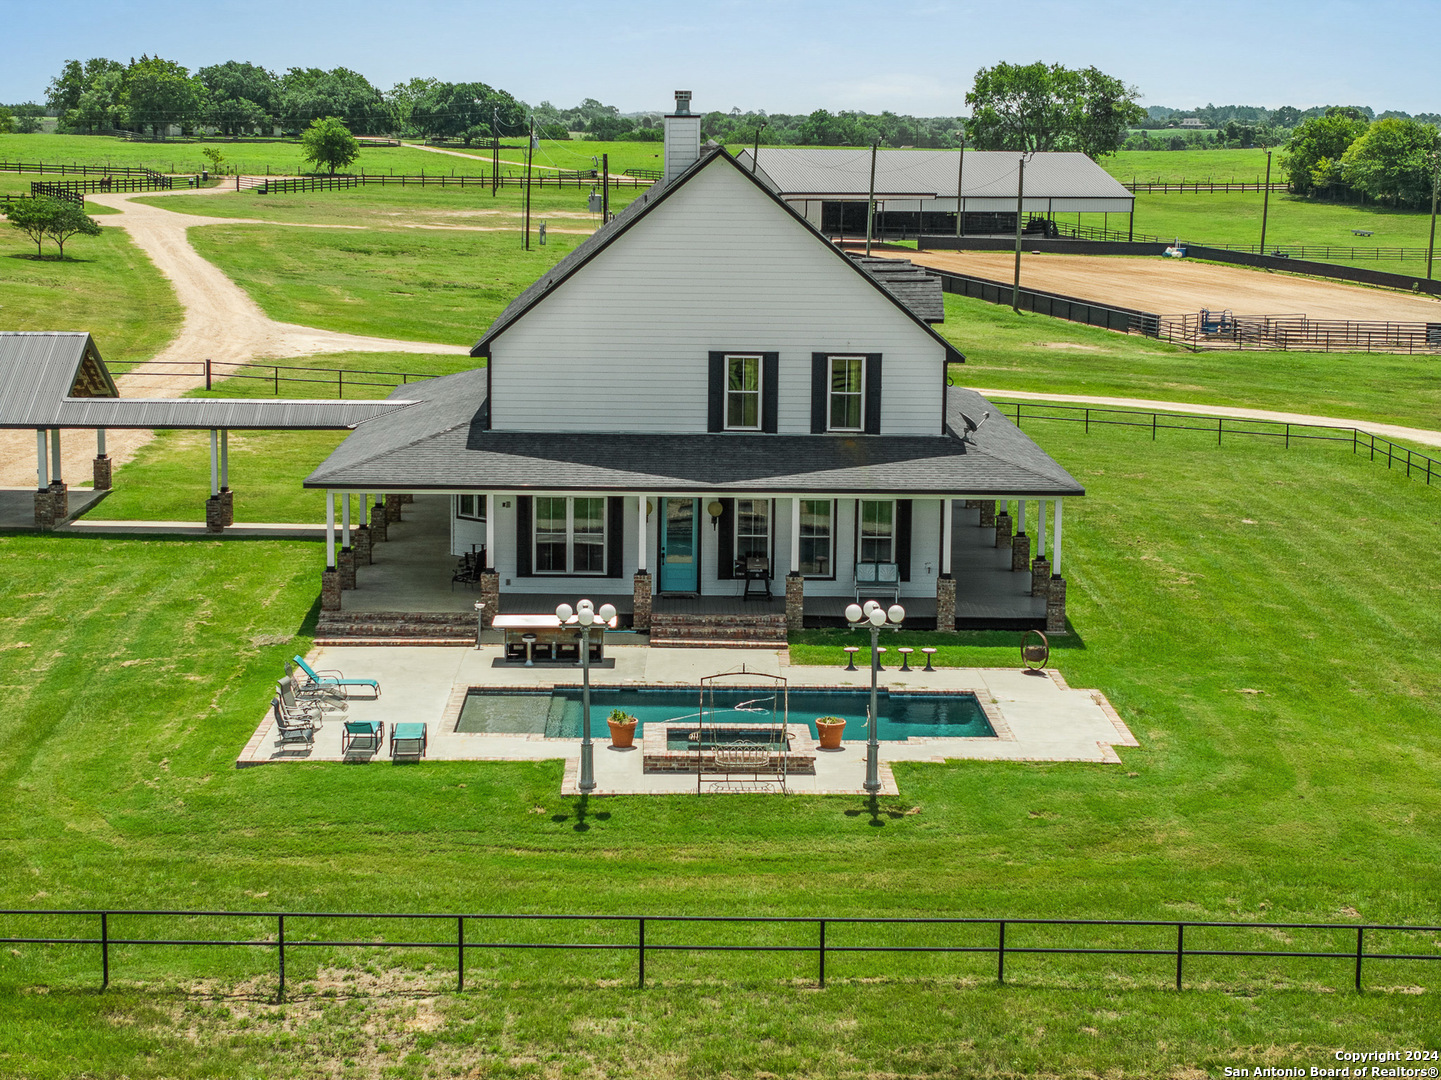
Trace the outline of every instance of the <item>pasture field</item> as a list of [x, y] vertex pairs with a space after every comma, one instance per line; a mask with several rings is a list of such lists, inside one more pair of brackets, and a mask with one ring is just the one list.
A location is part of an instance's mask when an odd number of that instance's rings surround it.
[[[0, 674], [9, 706], [1, 717], [0, 892], [4, 907], [191, 907], [213, 909], [759, 914], [934, 914], [1289, 921], [1441, 922], [1441, 792], [1423, 780], [1441, 766], [1441, 727], [1428, 650], [1401, 646], [1441, 635], [1437, 587], [1408, 569], [1441, 541], [1440, 494], [1335, 448], [1165, 438], [1054, 423], [1033, 434], [1088, 487], [1066, 522], [1072, 634], [1053, 655], [1071, 685], [1104, 689], [1141, 742], [1117, 766], [964, 762], [899, 765], [900, 797], [870, 806], [859, 797], [562, 799], [560, 763], [424, 763], [420, 767], [292, 765], [236, 770], [231, 762], [257, 722], [285, 657], [309, 647], [322, 546], [304, 542], [0, 536]], [[98, 996], [96, 951], [14, 945], [0, 957], [0, 1074], [40, 1080], [83, 1072], [140, 1077], [298, 1076], [334, 1059], [337, 1075], [437, 1076], [472, 1068], [507, 1078], [575, 1068], [606, 1075], [1190, 1075], [1233, 1065], [1326, 1062], [1332, 1049], [1428, 1044], [1441, 964], [1372, 962], [1359, 997], [1347, 961], [1190, 960], [1187, 991], [1177, 997], [1166, 958], [1015, 957], [997, 988], [992, 957], [836, 956], [824, 992], [812, 990], [813, 957], [656, 954], [645, 991], [635, 991], [631, 955], [473, 955], [466, 995], [454, 996], [447, 952], [293, 949], [288, 1003], [274, 1003], [274, 955], [245, 949], [112, 951], [112, 991]], [[1016, 666], [1016, 634], [905, 635], [940, 643], [945, 664]], [[266, 922], [128, 925], [115, 918], [110, 933], [266, 933]], [[810, 633], [793, 646], [796, 661], [842, 664], [843, 633]], [[1347, 947], [1351, 937], [1253, 934], [1256, 948]], [[141, 460], [119, 470], [119, 490], [159, 481]], [[561, 941], [570, 931], [541, 925], [489, 938]], [[1389, 943], [1430, 955], [1441, 941], [1412, 934]], [[652, 944], [697, 939], [695, 931], [657, 930]], [[87, 933], [93, 926], [55, 919], [45, 929]], [[777, 944], [801, 940], [783, 929], [760, 932]], [[710, 940], [740, 942], [743, 932], [719, 928]], [[411, 926], [408, 941], [448, 930]], [[341, 932], [320, 922], [290, 934]]]
[[[181, 312], [169, 282], [121, 228], [104, 228], [99, 236], [71, 238], [63, 261], [55, 260], [56, 246], [46, 241], [44, 260], [34, 260], [35, 246], [17, 230], [0, 221], [0, 330], [46, 330], [83, 329], [92, 332], [106, 361], [137, 361], [151, 358], [172, 339], [180, 326]], [[90, 213], [104, 210], [86, 205]]]
[[[1121, 151], [1098, 159], [1098, 164], [1121, 182], [1160, 182], [1199, 181], [1260, 183], [1265, 179], [1266, 151], [1261, 149], [1218, 149], [1212, 150], [1159, 151]], [[1273, 182], [1285, 180], [1278, 167], [1280, 149], [1276, 148], [1271, 177]]]

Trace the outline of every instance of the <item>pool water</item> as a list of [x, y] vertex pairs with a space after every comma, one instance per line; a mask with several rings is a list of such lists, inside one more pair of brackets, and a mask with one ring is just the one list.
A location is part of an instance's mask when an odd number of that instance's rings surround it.
[[[581, 733], [581, 690], [572, 688], [534, 691], [492, 691], [473, 687], [467, 695], [456, 729], [460, 732], [495, 732], [541, 734], [553, 738], [579, 738]], [[994, 737], [994, 733], [974, 693], [924, 694], [878, 691], [878, 738], [889, 742], [917, 737]], [[606, 717], [616, 708], [638, 718], [637, 737], [649, 722], [692, 722], [699, 726], [700, 687], [597, 689], [591, 692], [592, 737], [607, 737]], [[844, 739], [865, 739], [869, 690], [824, 689], [792, 689], [788, 695], [790, 724], [807, 726], [815, 737], [815, 718], [834, 715], [846, 721]], [[783, 712], [779, 697], [770, 688], [730, 688], [708, 691], [707, 721], [731, 723], [751, 721], [763, 726], [780, 720]]]

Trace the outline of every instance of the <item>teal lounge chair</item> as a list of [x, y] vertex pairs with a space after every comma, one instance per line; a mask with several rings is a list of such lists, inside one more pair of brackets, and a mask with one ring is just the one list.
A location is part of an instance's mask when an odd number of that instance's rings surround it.
[[384, 740], [384, 722], [376, 720], [349, 720], [345, 722], [342, 734], [342, 754], [363, 752], [378, 753]]
[[295, 663], [310, 681], [306, 689], [322, 690], [332, 688], [339, 689], [348, 696], [351, 687], [368, 687], [372, 689], [376, 698], [380, 697], [380, 688], [377, 680], [369, 679], [352, 679], [344, 678], [341, 672], [333, 670], [318, 672], [311, 668], [300, 655], [293, 657]]

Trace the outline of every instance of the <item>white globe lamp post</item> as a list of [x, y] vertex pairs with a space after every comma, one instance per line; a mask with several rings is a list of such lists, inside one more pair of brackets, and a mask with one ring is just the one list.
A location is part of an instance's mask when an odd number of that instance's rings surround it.
[[888, 609], [872, 599], [863, 606], [854, 604], [848, 606], [844, 614], [852, 628], [867, 627], [871, 635], [871, 688], [869, 709], [865, 791], [873, 795], [878, 794], [881, 788], [878, 765], [878, 717], [877, 684], [879, 665], [879, 635], [881, 628], [888, 625], [898, 629], [905, 616], [905, 609], [898, 602]]
[[581, 598], [574, 607], [563, 603], [556, 608], [556, 615], [561, 626], [566, 626], [574, 618], [579, 627], [580, 643], [580, 659], [583, 675], [582, 710], [582, 740], [578, 789], [584, 795], [595, 789], [593, 746], [591, 732], [590, 677], [590, 631], [594, 625], [607, 626], [616, 616], [616, 608], [607, 602], [597, 612], [591, 600]]

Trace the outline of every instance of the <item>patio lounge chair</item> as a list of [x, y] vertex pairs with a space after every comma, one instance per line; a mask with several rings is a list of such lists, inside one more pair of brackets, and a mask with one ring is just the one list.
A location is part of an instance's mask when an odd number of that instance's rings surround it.
[[342, 734], [342, 755], [354, 752], [362, 752], [378, 753], [384, 740], [384, 722], [376, 720], [346, 720]]
[[317, 701], [323, 705], [325, 698], [343, 702], [347, 696], [342, 688], [316, 684], [302, 674], [297, 674], [297, 669], [287, 660], [284, 665], [285, 675], [292, 680], [296, 697], [303, 701]]
[[377, 680], [369, 679], [350, 679], [343, 677], [342, 673], [336, 670], [317, 671], [311, 668], [300, 655], [293, 657], [295, 663], [310, 681], [307, 685], [317, 688], [338, 688], [348, 697], [350, 687], [368, 687], [372, 689], [376, 698], [380, 697], [380, 688]]
[[295, 690], [293, 680], [287, 676], [277, 681], [277, 694], [281, 702], [282, 709], [292, 716], [309, 717], [318, 729], [322, 725], [324, 710], [331, 709], [342, 711], [348, 709], [348, 705], [343, 701], [331, 699], [320, 699], [298, 695]]
[[271, 703], [278, 735], [278, 742], [282, 745], [292, 742], [302, 742], [313, 745], [314, 733], [314, 725], [310, 718], [289, 713], [285, 710], [279, 697], [274, 697]]

